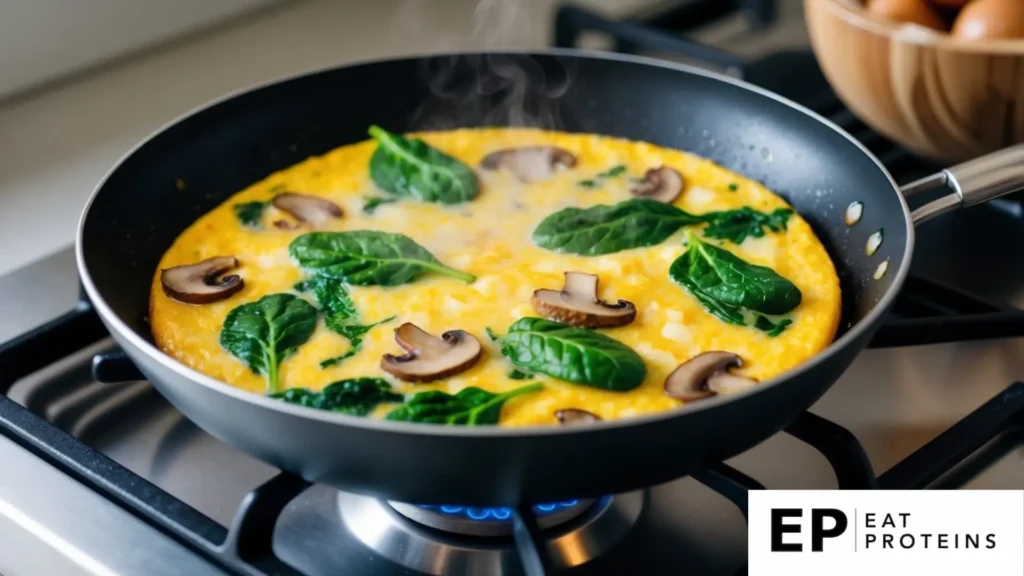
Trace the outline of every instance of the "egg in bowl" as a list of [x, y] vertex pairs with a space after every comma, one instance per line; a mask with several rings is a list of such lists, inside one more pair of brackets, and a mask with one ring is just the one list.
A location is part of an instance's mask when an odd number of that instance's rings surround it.
[[538, 425], [609, 420], [662, 411], [757, 384], [803, 363], [831, 343], [838, 325], [841, 299], [836, 269], [808, 224], [766, 187], [691, 153], [605, 136], [495, 127], [399, 136], [375, 129], [372, 140], [345, 146], [272, 175], [229, 198], [185, 230], [164, 255], [151, 283], [150, 320], [156, 346], [189, 367], [237, 387], [313, 407], [378, 418], [454, 424]]

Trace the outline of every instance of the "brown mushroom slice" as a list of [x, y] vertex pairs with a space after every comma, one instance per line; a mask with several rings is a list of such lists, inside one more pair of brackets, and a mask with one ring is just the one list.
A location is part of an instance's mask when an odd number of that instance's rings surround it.
[[534, 292], [531, 301], [532, 307], [541, 315], [551, 320], [579, 327], [600, 328], [621, 326], [631, 323], [636, 317], [636, 308], [633, 303], [621, 299], [615, 304], [606, 303], [597, 297], [599, 276], [592, 274], [577, 272], [564, 272], [565, 282], [562, 290], [541, 289]]
[[673, 168], [662, 166], [658, 168], [650, 169], [645, 173], [644, 181], [631, 189], [633, 195], [654, 200], [668, 204], [673, 202], [681, 195], [684, 185], [684, 180], [682, 174]]
[[545, 181], [553, 177], [558, 167], [571, 168], [575, 166], [577, 162], [575, 155], [565, 149], [549, 146], [530, 146], [526, 147], [502, 149], [488, 154], [482, 159], [480, 164], [484, 169], [491, 170], [506, 169], [512, 171], [521, 182], [529, 184]]
[[197, 263], [169, 268], [161, 271], [161, 284], [166, 295], [177, 301], [190, 304], [207, 304], [228, 298], [242, 289], [245, 283], [240, 276], [235, 274], [224, 276], [220, 276], [228, 271], [238, 267], [238, 260], [232, 256], [221, 256], [207, 259]]
[[567, 408], [556, 411], [555, 415], [561, 425], [565, 426], [585, 424], [593, 423], [601, 420], [600, 417], [588, 411], [574, 408]]
[[427, 382], [437, 380], [463, 372], [473, 366], [479, 359], [482, 353], [482, 347], [478, 339], [467, 332], [460, 330], [445, 331], [439, 338], [423, 330], [411, 323], [404, 323], [395, 330], [395, 341], [407, 353], [400, 356], [384, 354], [380, 368], [402, 380], [412, 382]]
[[[324, 198], [291, 192], [287, 192], [275, 196], [272, 201], [273, 206], [293, 216], [297, 221], [317, 226], [334, 219], [342, 217], [343, 211], [338, 205]], [[283, 229], [290, 229], [278, 222], [273, 223], [277, 227]]]
[[664, 387], [666, 395], [685, 401], [691, 401], [713, 396], [719, 392], [710, 386], [710, 378], [720, 373], [727, 373], [729, 368], [742, 366], [742, 359], [734, 353], [719, 351], [708, 351], [697, 355], [678, 366], [666, 379]]
[[748, 377], [734, 374], [727, 371], [721, 371], [713, 374], [707, 379], [707, 388], [717, 394], [731, 394], [744, 391], [756, 385], [757, 381]]

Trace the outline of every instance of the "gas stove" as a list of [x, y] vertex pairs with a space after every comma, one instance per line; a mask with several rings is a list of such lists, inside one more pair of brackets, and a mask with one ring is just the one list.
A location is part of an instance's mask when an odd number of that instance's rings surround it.
[[[1024, 476], [1024, 383], [1024, 309], [1024, 268], [1009, 264], [1006, 247], [1019, 245], [1024, 232], [1024, 210], [1015, 202], [999, 201], [939, 218], [920, 227], [913, 273], [889, 320], [855, 364], [819, 402], [784, 431], [727, 462], [713, 462], [692, 476], [629, 493], [511, 508], [464, 507], [458, 503], [400, 504], [313, 484], [248, 457], [199, 430], [172, 407], [144, 380], [104, 385], [93, 378], [92, 356], [115, 348], [94, 314], [79, 301], [73, 256], [70, 248], [0, 280], [0, 415], [0, 575], [29, 574], [306, 574], [623, 574], [641, 567], [642, 574], [743, 574], [746, 566], [746, 502], [749, 489], [912, 488], [1021, 489]], [[829, 117], [867, 145], [903, 184], [938, 169], [877, 135], [846, 110], [828, 87], [809, 52], [793, 50], [750, 61], [693, 41], [681, 31], [746, 9], [754, 25], [767, 26], [775, 14], [774, 1], [698, 0], [644, 19], [614, 21], [565, 5], [556, 14], [556, 45], [573, 47], [584, 32], [610, 35], [619, 51], [668, 53], [719, 68], [783, 94]]]

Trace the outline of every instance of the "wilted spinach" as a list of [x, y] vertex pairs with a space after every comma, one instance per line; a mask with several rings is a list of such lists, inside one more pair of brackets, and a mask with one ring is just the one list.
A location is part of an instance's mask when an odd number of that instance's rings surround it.
[[306, 301], [291, 294], [270, 294], [257, 301], [241, 305], [230, 311], [225, 319], [220, 336], [220, 343], [230, 353], [241, 360], [255, 372], [265, 377], [269, 394], [277, 392], [279, 387], [279, 364], [310, 338], [316, 327], [317, 313], [315, 308]]
[[708, 222], [708, 226], [702, 232], [705, 237], [717, 239], [725, 239], [737, 244], [742, 243], [748, 236], [760, 238], [765, 235], [763, 228], [767, 228], [773, 232], [786, 231], [787, 222], [793, 211], [787, 208], [778, 208], [770, 213], [759, 212], [745, 205], [741, 209], [708, 213], [701, 216], [704, 221]]
[[270, 395], [286, 402], [313, 408], [338, 412], [358, 416], [369, 414], [378, 404], [404, 401], [403, 395], [393, 392], [388, 382], [379, 378], [356, 378], [338, 381], [328, 385], [318, 393], [304, 388], [294, 388]]
[[543, 386], [537, 383], [523, 386], [503, 393], [495, 394], [476, 387], [468, 387], [453, 395], [439, 391], [430, 391], [417, 393], [407, 400], [404, 405], [394, 409], [386, 416], [387, 420], [470, 426], [493, 425], [498, 423], [502, 406], [511, 398], [541, 390]]
[[331, 318], [327, 318], [327, 327], [336, 333], [348, 339], [350, 346], [349, 350], [338, 356], [326, 359], [319, 363], [322, 368], [333, 366], [358, 353], [365, 336], [371, 329], [375, 327], [393, 320], [396, 316], [392, 316], [371, 324], [363, 324], [349, 323], [351, 320], [334, 320]]
[[458, 160], [430, 146], [420, 139], [408, 138], [388, 132], [377, 126], [371, 126], [368, 133], [379, 143], [371, 159], [369, 168], [371, 178], [379, 188], [397, 196], [413, 197], [428, 202], [453, 204], [470, 201], [479, 194], [479, 182], [473, 170]]
[[613, 391], [628, 391], [640, 385], [646, 376], [646, 368], [641, 357], [629, 347], [616, 340], [592, 330], [574, 327], [540, 318], [526, 318], [518, 320], [510, 326], [502, 345], [502, 354], [508, 358], [518, 367], [533, 373], [541, 373], [565, 381]]
[[687, 233], [688, 249], [670, 267], [669, 274], [672, 280], [684, 286], [702, 305], [711, 314], [728, 323], [739, 325], [751, 325], [773, 336], [777, 336], [790, 324], [790, 320], [784, 319], [774, 322], [762, 315], [778, 315], [790, 312], [800, 304], [802, 297], [800, 290], [791, 282], [768, 267], [751, 264], [728, 251], [700, 241], [692, 231]]
[[762, 226], [776, 232], [784, 230], [792, 210], [780, 208], [769, 214], [756, 211], [749, 207], [734, 210], [695, 215], [668, 204], [649, 199], [626, 200], [616, 205], [597, 205], [586, 208], [565, 208], [546, 217], [533, 232], [533, 241], [537, 246], [557, 252], [588, 256], [602, 255], [635, 248], [658, 245], [682, 227], [707, 223], [704, 233], [707, 237], [731, 240], [739, 244], [748, 236], [760, 237], [764, 235]]
[[517, 369], [514, 369], [507, 374], [508, 378], [514, 380], [525, 380], [534, 378], [534, 375], [529, 373], [524, 372]]
[[370, 285], [393, 286], [412, 282], [423, 273], [433, 273], [458, 279], [471, 284], [475, 279], [473, 275], [444, 266], [429, 252], [410, 238], [400, 234], [366, 230], [345, 232], [316, 232], [304, 234], [293, 240], [289, 247], [290, 255], [305, 269], [316, 275], [336, 279], [352, 285]]
[[260, 201], [251, 202], [236, 204], [232, 207], [236, 219], [244, 226], [252, 228], [261, 228], [262, 216], [265, 209], [268, 203]]
[[665, 240], [683, 226], [701, 223], [700, 217], [689, 214], [673, 206], [650, 199], [632, 199], [613, 205], [597, 205], [586, 208], [565, 208], [546, 217], [533, 232], [533, 241], [539, 247], [558, 252], [589, 256], [608, 254], [634, 248], [657, 245]]
[[347, 339], [350, 345], [346, 352], [338, 356], [323, 360], [319, 365], [323, 368], [333, 366], [358, 353], [365, 336], [372, 328], [394, 319], [394, 316], [379, 321], [371, 324], [360, 324], [356, 308], [343, 282], [335, 279], [317, 275], [305, 281], [305, 288], [313, 292], [320, 305], [325, 317], [325, 324], [328, 329]]

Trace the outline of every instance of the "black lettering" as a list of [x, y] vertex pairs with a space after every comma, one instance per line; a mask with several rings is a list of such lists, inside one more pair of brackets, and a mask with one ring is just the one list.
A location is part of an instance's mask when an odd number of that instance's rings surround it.
[[865, 513], [865, 527], [870, 528], [874, 528], [876, 527], [874, 523], [875, 517], [875, 513]]
[[938, 549], [948, 549], [948, 534], [938, 534]]
[[959, 535], [958, 533], [954, 533], [954, 542], [953, 549], [959, 549], [960, 547], [959, 539]]
[[876, 541], [877, 537], [873, 534], [867, 534], [865, 540], [865, 549], [869, 548], [870, 544]]
[[[914, 547], [915, 539], [913, 535], [904, 533], [900, 537], [899, 542], [901, 547], [905, 549], [910, 549]], [[907, 543], [909, 538], [909, 544]]]
[[[834, 538], [839, 536], [846, 531], [848, 524], [848, 520], [846, 516], [842, 511], [835, 509], [812, 509], [812, 526], [811, 531], [812, 551], [820, 553], [823, 549], [823, 540], [826, 538]], [[828, 530], [824, 528], [824, 518], [831, 518], [834, 522], [834, 526]]]
[[921, 534], [922, 540], [923, 538], [924, 546], [923, 546], [926, 550], [929, 547], [928, 540], [932, 535], [930, 534]]
[[986, 548], [989, 549], [994, 549], [996, 546], [995, 535], [993, 534], [988, 534], [986, 537], [987, 545], [986, 543]]
[[885, 517], [882, 523], [883, 528], [889, 527], [896, 528], [895, 522], [891, 514], [886, 513]]
[[907, 520], [910, 515], [910, 513], [899, 513], [899, 516], [901, 516], [903, 523], [903, 524], [902, 528], [906, 529], [907, 527]]
[[771, 514], [771, 552], [802, 552], [802, 544], [798, 543], [783, 543], [783, 535], [787, 533], [801, 533], [801, 527], [797, 524], [787, 524], [782, 521], [787, 518], [802, 518], [802, 510], [798, 509], [786, 508], [788, 509], [772, 509]]
[[980, 546], [980, 534], [965, 534], [966, 542], [966, 548], [971, 548], [978, 549]]
[[883, 534], [883, 549], [888, 548], [892, 549], [893, 545], [893, 534]]

